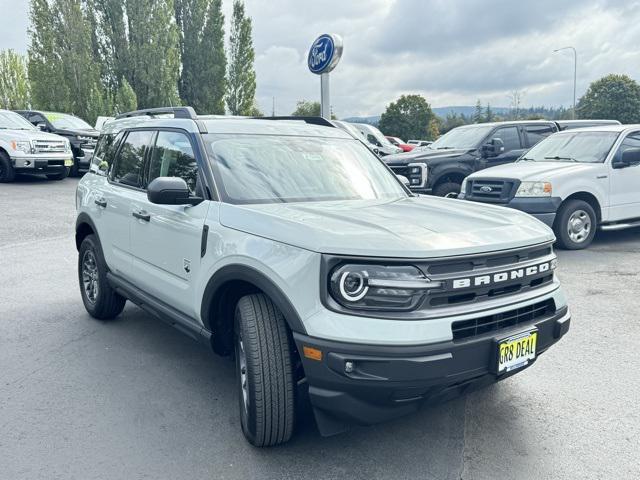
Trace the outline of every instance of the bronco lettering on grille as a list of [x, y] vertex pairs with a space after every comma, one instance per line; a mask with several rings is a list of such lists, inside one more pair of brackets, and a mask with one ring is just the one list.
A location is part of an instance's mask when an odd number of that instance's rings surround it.
[[459, 289], [493, 285], [511, 280], [517, 280], [549, 272], [556, 268], [557, 262], [555, 259], [550, 261], [528, 267], [524, 267], [517, 269], [472, 277], [461, 278], [452, 280], [452, 289]]

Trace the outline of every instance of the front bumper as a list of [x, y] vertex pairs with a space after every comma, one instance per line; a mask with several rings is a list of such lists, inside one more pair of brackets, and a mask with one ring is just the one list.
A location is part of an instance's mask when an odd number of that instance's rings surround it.
[[557, 211], [563, 200], [559, 197], [536, 197], [532, 198], [520, 197], [515, 197], [506, 203], [490, 202], [483, 202], [467, 196], [466, 194], [460, 194], [457, 199], [464, 199], [481, 203], [488, 203], [494, 205], [498, 205], [516, 209], [528, 213], [544, 223], [548, 226], [552, 227], [556, 216]]
[[[463, 340], [455, 340], [420, 346], [381, 346], [352, 344], [323, 340], [296, 333], [294, 339], [299, 352], [303, 353], [303, 347], [311, 347], [322, 351], [322, 361], [317, 361], [301, 356], [307, 382], [310, 399], [321, 435], [330, 435], [342, 432], [351, 424], [369, 425], [393, 419], [415, 411], [423, 404], [444, 401], [475, 389], [494, 383], [522, 370], [522, 368], [500, 376], [496, 372], [496, 356], [498, 341], [514, 334], [536, 327], [538, 331], [537, 357], [567, 333], [570, 323], [570, 313], [566, 306], [547, 317], [529, 324], [522, 324], [496, 332]], [[346, 362], [353, 362], [352, 372], [344, 371]]]
[[13, 157], [11, 159], [15, 171], [21, 173], [56, 173], [63, 169], [73, 166], [73, 159], [71, 154], [63, 156], [53, 156], [49, 157], [35, 156]]

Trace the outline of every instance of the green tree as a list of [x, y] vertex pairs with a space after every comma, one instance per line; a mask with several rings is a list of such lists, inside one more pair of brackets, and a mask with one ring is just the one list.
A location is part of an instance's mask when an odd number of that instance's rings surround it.
[[27, 69], [27, 60], [25, 56], [21, 55], [10, 49], [0, 51], [0, 97], [1, 107], [5, 109], [25, 109], [30, 107], [30, 86]]
[[635, 81], [626, 75], [610, 74], [592, 83], [585, 94], [580, 99], [576, 110], [580, 119], [613, 119], [625, 124], [640, 123], [640, 85]]
[[484, 118], [487, 123], [496, 121], [495, 120], [495, 116], [491, 108], [489, 103], [488, 102], [485, 110], [485, 114]]
[[121, 83], [116, 92], [114, 103], [114, 113], [118, 114], [136, 110], [137, 108], [137, 98], [133, 89], [126, 79], [122, 78]]
[[296, 103], [296, 109], [292, 112], [291, 116], [301, 116], [305, 117], [314, 116], [320, 116], [321, 108], [320, 102], [314, 101], [301, 100]]
[[388, 105], [379, 122], [379, 128], [387, 135], [400, 137], [401, 139], [424, 138], [433, 140], [438, 135], [431, 126], [435, 116], [425, 98], [419, 95], [402, 95], [398, 100]]
[[480, 100], [478, 99], [475, 106], [475, 109], [473, 117], [473, 123], [483, 123], [485, 120], [485, 118], [482, 105]]
[[179, 82], [179, 93], [183, 102], [194, 107], [197, 112], [212, 114], [225, 114], [224, 98], [226, 93], [226, 59], [224, 47], [224, 16], [221, 10], [221, 0], [175, 0], [175, 17], [178, 29], [180, 54], [182, 62], [182, 67]]
[[252, 20], [246, 16], [244, 4], [241, 0], [234, 0], [231, 28], [229, 69], [228, 74], [228, 88], [227, 105], [229, 112], [233, 115], [249, 115], [254, 104], [256, 87], [256, 76], [254, 68], [255, 53], [252, 38]]

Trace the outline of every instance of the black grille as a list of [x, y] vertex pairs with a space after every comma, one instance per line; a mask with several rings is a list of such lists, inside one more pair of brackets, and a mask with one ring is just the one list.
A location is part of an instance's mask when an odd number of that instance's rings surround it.
[[466, 199], [488, 202], [503, 203], [509, 201], [515, 194], [514, 189], [516, 185], [516, 181], [511, 180], [493, 179], [470, 179], [467, 184]]
[[466, 339], [491, 333], [496, 332], [515, 326], [523, 324], [531, 324], [538, 320], [545, 318], [555, 313], [555, 303], [552, 298], [535, 304], [513, 310], [475, 319], [455, 322], [452, 324], [453, 340], [459, 340]]

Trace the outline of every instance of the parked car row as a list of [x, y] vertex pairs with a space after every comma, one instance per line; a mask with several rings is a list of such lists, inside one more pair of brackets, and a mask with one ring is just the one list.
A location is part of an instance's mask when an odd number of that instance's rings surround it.
[[65, 113], [25, 110], [16, 111], [0, 110], [0, 182], [10, 182], [14, 180], [16, 173], [43, 174], [53, 180], [61, 180], [69, 175], [78, 176], [81, 169], [88, 169], [94, 152], [99, 132], [78, 117]]

